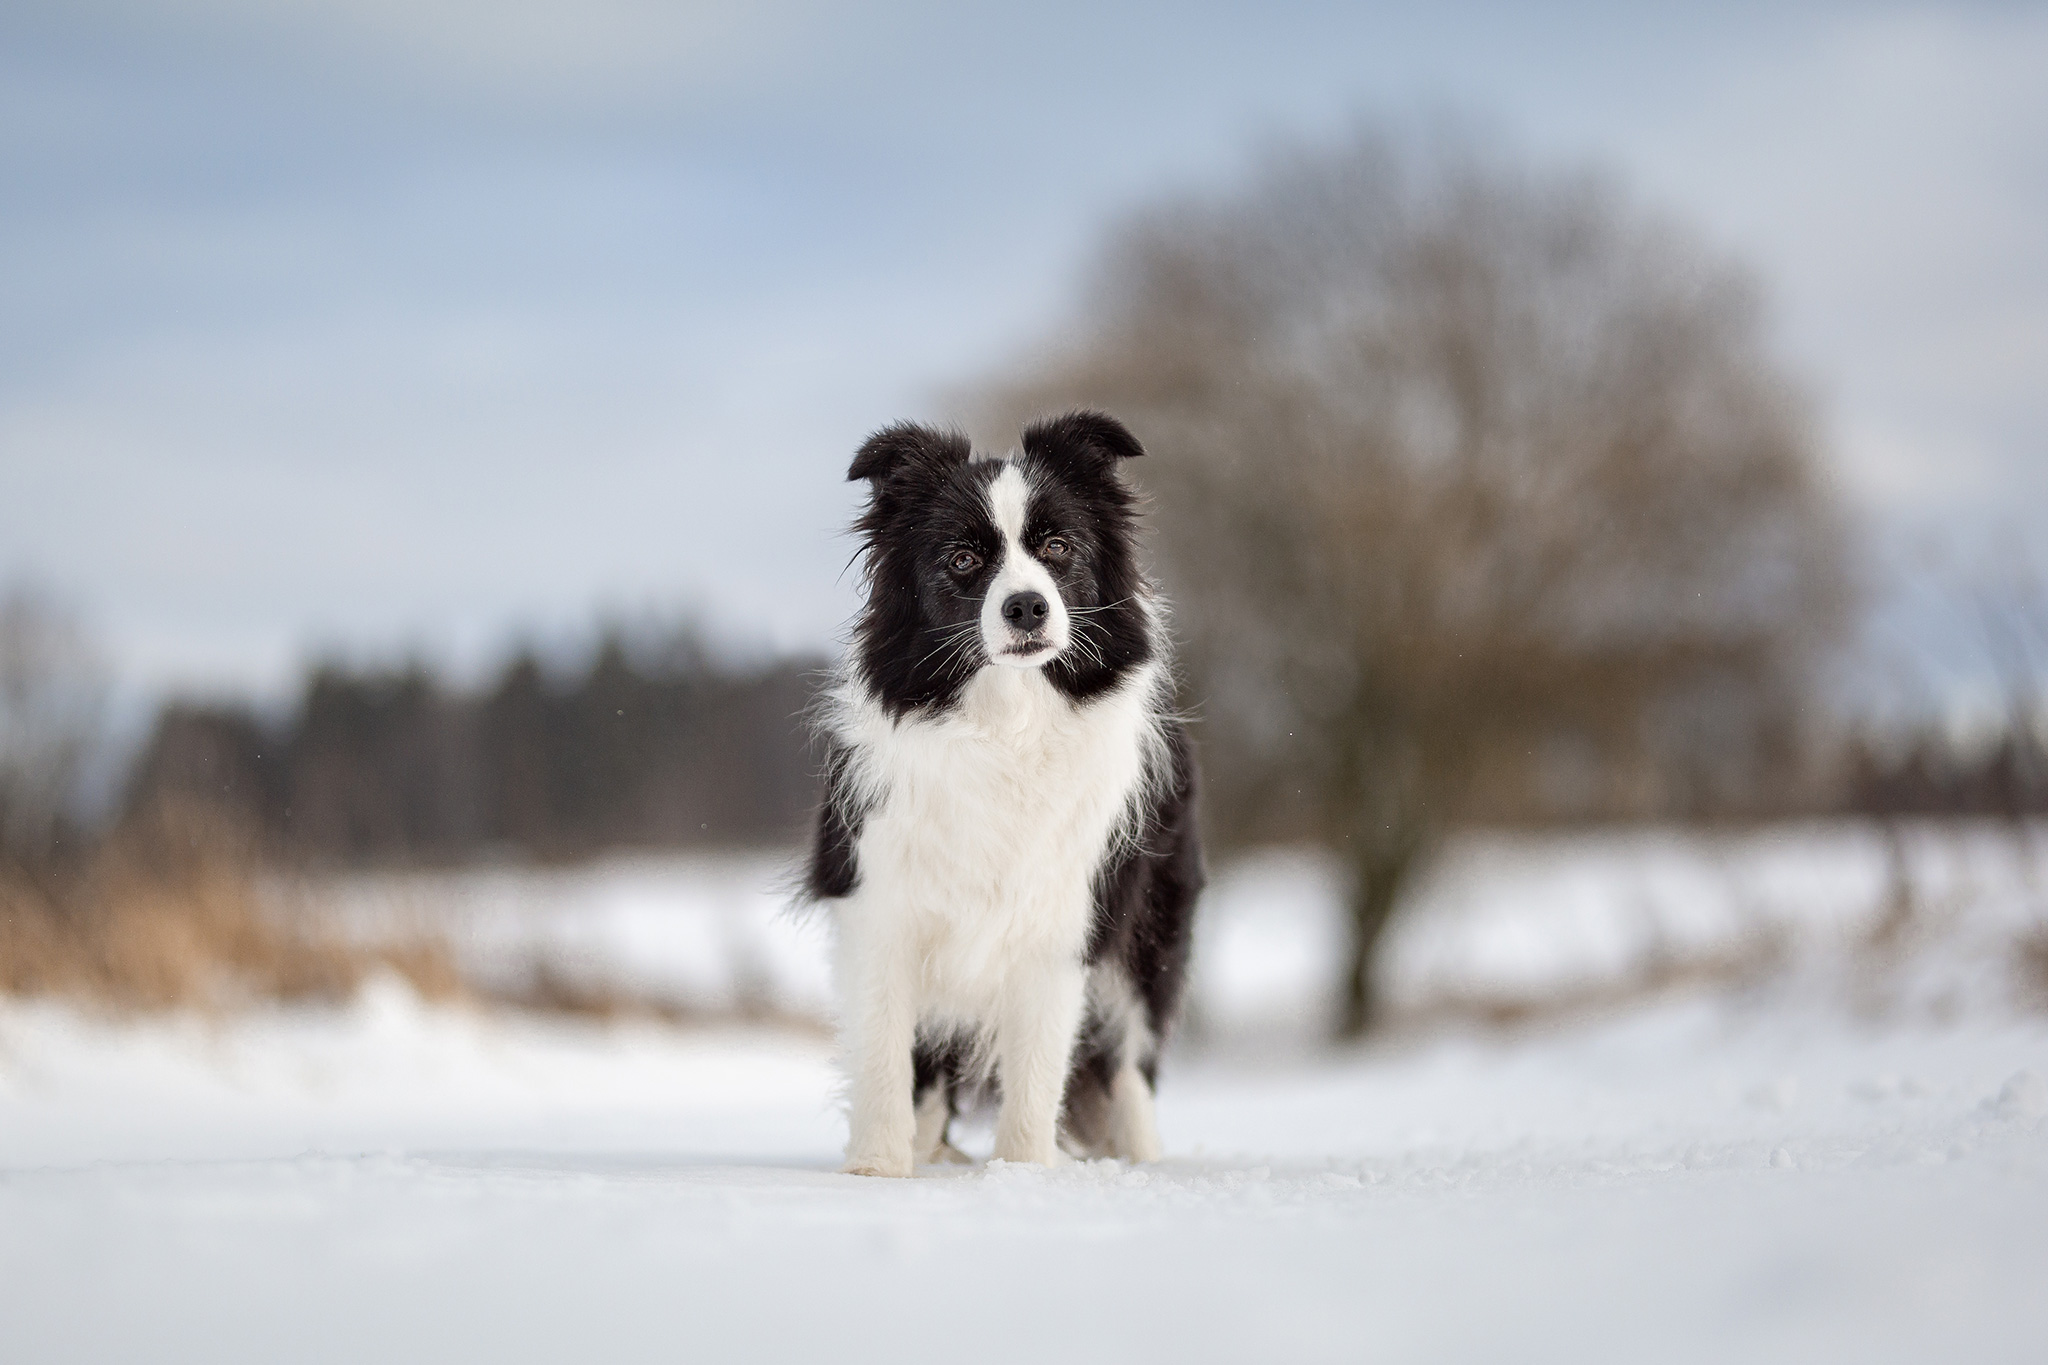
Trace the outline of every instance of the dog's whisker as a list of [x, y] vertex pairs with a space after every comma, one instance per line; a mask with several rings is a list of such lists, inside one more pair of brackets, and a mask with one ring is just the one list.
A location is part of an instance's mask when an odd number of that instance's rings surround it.
[[952, 628], [949, 634], [929, 653], [917, 662], [920, 668], [932, 658], [942, 652], [955, 647], [962, 641], [970, 638], [978, 632], [978, 622], [969, 622], [964, 625]]
[[1092, 639], [1086, 622], [1079, 622], [1070, 635], [1071, 642], [1077, 651], [1081, 653], [1099, 667], [1106, 667], [1106, 661], [1096, 641]]
[[978, 636], [963, 636], [953, 647], [941, 665], [942, 669], [949, 668], [958, 663], [965, 663], [978, 646]]
[[940, 648], [945, 652], [939, 666], [939, 671], [944, 672], [965, 659], [979, 644], [978, 623], [970, 623], [970, 626], [957, 629]]

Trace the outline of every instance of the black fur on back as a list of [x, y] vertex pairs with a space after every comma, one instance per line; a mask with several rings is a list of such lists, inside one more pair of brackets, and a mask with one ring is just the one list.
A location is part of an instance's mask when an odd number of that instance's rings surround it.
[[812, 848], [805, 873], [803, 891], [805, 899], [814, 902], [844, 897], [854, 890], [858, 882], [856, 851], [863, 813], [850, 795], [847, 768], [850, 756], [845, 749], [827, 739], [828, 752], [823, 777], [823, 796], [818, 813]]
[[1150, 795], [1143, 814], [1139, 840], [1100, 871], [1096, 882], [1094, 920], [1087, 952], [1087, 963], [1118, 962], [1144, 1007], [1147, 1024], [1161, 1038], [1177, 1015], [1189, 952], [1190, 908], [1207, 880], [1195, 812], [1197, 780], [1191, 741], [1183, 724], [1174, 720], [1167, 725], [1172, 779]]
[[[1149, 794], [1138, 842], [1102, 870], [1096, 882], [1094, 922], [1087, 953], [1089, 965], [1112, 964], [1140, 1002], [1151, 1045], [1131, 1060], [1150, 1084], [1156, 1085], [1158, 1052], [1177, 1019], [1186, 980], [1195, 905], [1207, 878], [1196, 813], [1197, 775], [1192, 745], [1184, 725], [1175, 719], [1166, 727], [1172, 778]], [[1110, 1020], [1091, 1014], [1083, 1026], [1067, 1084], [1063, 1122], [1072, 1140], [1084, 1150], [1102, 1150], [1112, 1081], [1124, 1060], [1124, 1039]]]

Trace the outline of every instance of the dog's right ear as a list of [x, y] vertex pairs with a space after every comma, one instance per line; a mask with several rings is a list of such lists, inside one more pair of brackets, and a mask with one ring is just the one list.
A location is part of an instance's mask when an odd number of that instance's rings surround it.
[[958, 432], [942, 431], [911, 422], [900, 422], [877, 431], [864, 442], [855, 456], [848, 474], [848, 480], [871, 479], [879, 483], [900, 472], [912, 469], [940, 470], [951, 465], [965, 463], [970, 456], [970, 445], [966, 437]]

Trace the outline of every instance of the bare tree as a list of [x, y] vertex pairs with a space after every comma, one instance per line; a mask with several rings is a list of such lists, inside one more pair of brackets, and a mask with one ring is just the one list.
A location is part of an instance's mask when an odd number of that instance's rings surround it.
[[1470, 135], [1440, 131], [1407, 139], [1361, 134], [1335, 148], [1287, 150], [1236, 194], [1162, 203], [1113, 236], [1075, 336], [1038, 375], [985, 404], [993, 418], [1080, 402], [1106, 407], [1132, 422], [1161, 457], [1142, 472], [1160, 504], [1161, 568], [1176, 595], [1220, 820], [1245, 835], [1313, 833], [1349, 863], [1353, 933], [1341, 1032], [1356, 1035], [1374, 1019], [1374, 950], [1421, 860], [1461, 821], [1566, 806], [1593, 813], [1697, 810], [1732, 801], [1788, 770], [1810, 662], [1828, 645], [1850, 594], [1843, 528], [1822, 489], [1804, 408], [1762, 345], [1757, 291], [1744, 275], [1592, 177], [1527, 172]]
[[17, 585], [0, 595], [0, 858], [30, 869], [46, 863], [55, 853], [72, 813], [81, 771], [97, 738], [105, 681], [100, 663], [76, 622], [39, 591]]
[[2048, 710], [2043, 703], [2043, 679], [2048, 676], [2048, 582], [2031, 556], [2016, 552], [2008, 557], [2004, 571], [1989, 582], [1981, 582], [1972, 594], [1979, 634], [2001, 697], [2005, 735], [1999, 754], [2001, 812], [2020, 832], [2025, 847], [2025, 818], [2048, 794], [2048, 753], [2044, 753], [2043, 726]]

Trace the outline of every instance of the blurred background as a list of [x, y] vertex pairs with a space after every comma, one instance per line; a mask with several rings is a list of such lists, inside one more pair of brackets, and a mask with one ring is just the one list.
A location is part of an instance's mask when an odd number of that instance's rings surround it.
[[19, 2], [0, 23], [0, 992], [129, 1008], [350, 1001], [370, 982], [536, 1011], [818, 1025], [828, 1011], [822, 932], [781, 913], [816, 784], [799, 716], [858, 604], [845, 465], [867, 431], [901, 417], [955, 422], [1001, 447], [1028, 415], [1085, 401], [1117, 412], [1146, 440], [1156, 573], [1175, 602], [1215, 854], [1188, 1039], [1253, 1052], [1456, 1021], [1490, 1027], [1609, 1009], [1674, 988], [1793, 993], [1866, 1015], [2036, 1010], [2048, 1001], [2048, 555], [2048, 11], [2008, 4], [1059, 6], [253, 3]]

